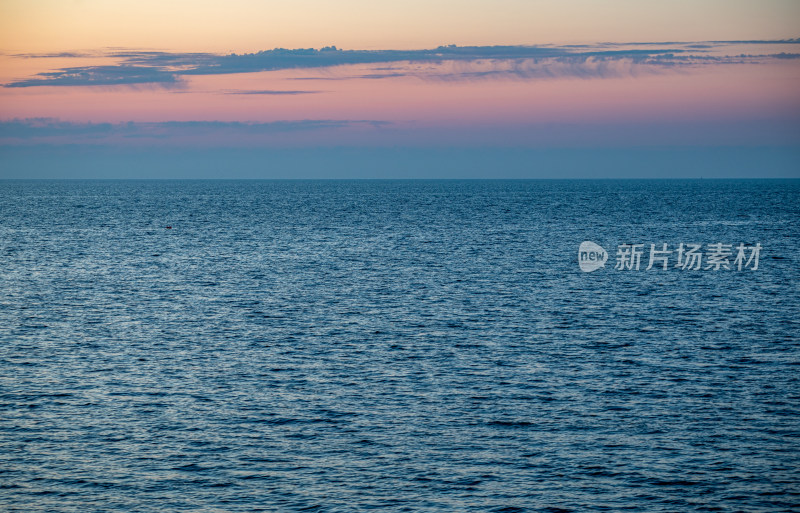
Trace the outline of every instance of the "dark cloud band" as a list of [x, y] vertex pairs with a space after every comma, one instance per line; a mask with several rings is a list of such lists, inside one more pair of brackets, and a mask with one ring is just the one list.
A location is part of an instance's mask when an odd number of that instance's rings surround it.
[[[680, 66], [722, 63], [743, 63], [773, 59], [797, 58], [800, 53], [777, 53], [769, 55], [713, 55], [709, 52], [734, 44], [740, 49], [742, 45], [768, 43], [762, 41], [729, 43], [719, 42], [689, 43], [638, 43], [634, 45], [604, 44], [593, 46], [477, 46], [461, 47], [453, 45], [424, 50], [342, 50], [332, 47], [318, 49], [276, 49], [248, 54], [175, 53], [147, 51], [113, 51], [104, 56], [120, 60], [118, 65], [72, 67], [41, 73], [32, 78], [7, 83], [4, 87], [120, 85], [153, 84], [169, 87], [178, 86], [184, 76], [245, 73], [292, 69], [328, 68], [345, 65], [406, 63], [439, 65], [448, 62], [471, 63], [473, 68], [462, 73], [419, 72], [403, 70], [386, 73], [359, 75], [353, 78], [381, 79], [411, 75], [443, 80], [474, 79], [501, 75], [531, 78], [562, 76], [604, 77], [619, 73], [615, 63], [627, 63], [641, 68], [648, 67], [672, 68]], [[307, 94], [317, 91], [233, 91], [226, 94]], [[800, 39], [769, 42], [791, 45], [800, 44]], [[38, 55], [24, 55], [30, 59]], [[65, 58], [73, 54], [60, 54]]]

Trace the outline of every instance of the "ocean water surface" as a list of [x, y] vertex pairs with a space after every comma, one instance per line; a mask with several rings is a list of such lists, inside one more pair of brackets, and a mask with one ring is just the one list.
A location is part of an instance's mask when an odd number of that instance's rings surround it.
[[[72, 512], [139, 511], [414, 511], [575, 512], [798, 511], [800, 488], [800, 181], [4, 181], [0, 182], [0, 510]], [[680, 269], [674, 252], [667, 268], [646, 269], [651, 244], [676, 250], [680, 243], [725, 244], [747, 246], [762, 245], [758, 268]], [[606, 266], [588, 274], [578, 267], [578, 245], [591, 240], [609, 252]], [[640, 270], [614, 269], [619, 244], [645, 244]]]

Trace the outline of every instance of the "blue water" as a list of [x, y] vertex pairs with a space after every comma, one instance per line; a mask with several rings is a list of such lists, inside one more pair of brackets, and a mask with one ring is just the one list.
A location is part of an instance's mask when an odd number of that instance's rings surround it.
[[[800, 181], [0, 181], [0, 511], [423, 511], [635, 511], [792, 511], [800, 497]], [[762, 244], [758, 270], [648, 270], [614, 270], [615, 249], [622, 243], [682, 243]], [[579, 271], [576, 249], [586, 239], [610, 251], [607, 266], [590, 274]]]

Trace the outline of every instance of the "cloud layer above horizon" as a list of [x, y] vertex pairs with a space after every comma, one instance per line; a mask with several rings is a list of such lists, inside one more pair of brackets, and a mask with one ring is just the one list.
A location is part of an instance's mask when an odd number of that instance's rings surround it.
[[800, 146], [800, 39], [773, 41], [733, 41], [610, 43], [584, 45], [441, 46], [426, 50], [342, 50], [331, 46], [318, 49], [273, 49], [248, 54], [109, 49], [90, 52], [17, 53], [0, 55], [0, 154], [10, 149], [41, 146], [95, 148], [184, 148], [251, 148], [294, 149], [335, 148], [566, 148], [773, 147], [796, 148]]
[[[549, 46], [505, 46], [461, 47], [450, 45], [427, 50], [342, 50], [332, 46], [319, 49], [289, 49], [279, 48], [247, 54], [178, 53], [174, 52], [118, 50], [93, 53], [15, 54], [9, 57], [20, 59], [64, 59], [90, 62], [95, 59], [112, 60], [114, 64], [87, 64], [40, 72], [31, 77], [15, 79], [3, 84], [7, 88], [46, 86], [70, 86], [160, 84], [170, 87], [189, 76], [249, 73], [292, 69], [333, 68], [351, 65], [378, 64], [401, 64], [402, 67], [376, 69], [391, 72], [362, 75], [355, 78], [393, 78], [406, 75], [443, 80], [465, 80], [502, 75], [523, 78], [548, 78], [560, 76], [591, 77], [618, 76], [623, 73], [634, 74], [645, 70], [719, 64], [751, 64], [776, 59], [800, 59], [800, 38], [782, 41], [751, 41], [680, 43], [661, 43]], [[241, 91], [233, 94], [299, 94], [307, 91]], [[464, 65], [459, 73], [446, 73], [441, 63], [458, 63]], [[724, 50], [731, 48], [758, 48], [760, 52], [732, 54]], [[765, 54], [763, 48], [772, 46], [781, 50]]]

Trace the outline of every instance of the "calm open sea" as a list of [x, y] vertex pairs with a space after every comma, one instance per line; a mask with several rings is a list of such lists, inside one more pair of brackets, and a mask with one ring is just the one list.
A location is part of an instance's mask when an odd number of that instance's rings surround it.
[[[489, 511], [790, 512], [800, 504], [800, 181], [4, 181], [0, 182], [0, 511], [147, 511]], [[708, 244], [731, 244], [730, 269], [677, 269], [679, 244], [701, 243], [706, 265]], [[593, 240], [609, 253], [606, 266], [588, 274], [578, 267], [578, 245]], [[614, 269], [619, 244], [644, 244], [640, 270]], [[734, 265], [738, 245], [762, 245], [757, 268]], [[667, 243], [669, 269], [647, 267], [651, 245]]]

